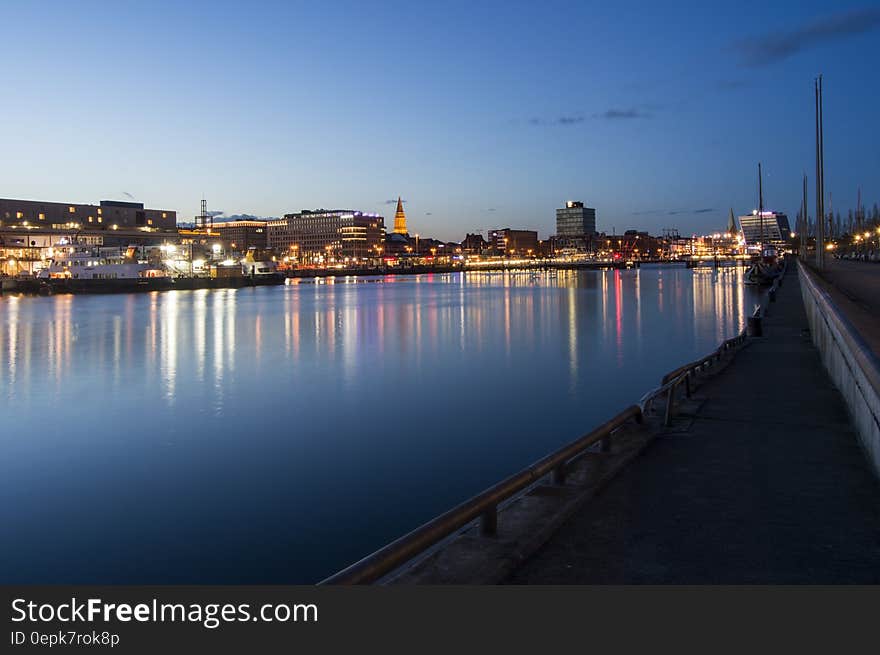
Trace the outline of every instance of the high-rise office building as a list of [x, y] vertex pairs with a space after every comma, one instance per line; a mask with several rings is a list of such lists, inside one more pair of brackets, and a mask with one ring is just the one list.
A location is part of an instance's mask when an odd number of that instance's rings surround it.
[[589, 237], [596, 233], [596, 212], [594, 208], [585, 207], [583, 202], [577, 201], [567, 201], [565, 208], [556, 208], [556, 236], [564, 238], [569, 237]]
[[567, 201], [565, 207], [556, 209], [556, 247], [562, 250], [571, 250], [583, 252], [591, 249], [592, 239], [596, 232], [596, 212], [594, 208], [585, 207], [583, 202], [577, 201]]
[[769, 211], [764, 211], [760, 216], [757, 209], [750, 214], [740, 216], [739, 219], [746, 245], [771, 244], [782, 245], [788, 241], [791, 232], [787, 214]]

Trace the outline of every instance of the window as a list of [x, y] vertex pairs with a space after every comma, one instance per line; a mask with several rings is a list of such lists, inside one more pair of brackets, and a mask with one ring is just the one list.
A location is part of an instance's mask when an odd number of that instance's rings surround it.
[[162, 219], [167, 218], [167, 214], [166, 212], [162, 212]]
[[102, 214], [102, 210], [103, 209], [99, 208], [97, 210], [98, 215], [100, 216]]
[[45, 215], [44, 213], [40, 213], [38, 214], [39, 220], [45, 220]]
[[69, 213], [73, 214], [76, 213], [76, 208], [73, 206], [69, 206], [68, 209]]
[[[98, 223], [102, 223], [103, 220], [101, 216], [99, 215], [97, 219]], [[99, 209], [99, 213], [100, 215], [100, 211]]]
[[19, 211], [17, 212], [16, 213], [16, 218], [19, 219], [23, 218], [23, 212]]

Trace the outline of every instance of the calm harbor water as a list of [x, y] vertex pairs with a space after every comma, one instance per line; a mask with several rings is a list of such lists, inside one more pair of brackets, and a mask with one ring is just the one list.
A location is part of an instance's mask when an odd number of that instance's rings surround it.
[[0, 297], [0, 583], [301, 583], [317, 581], [588, 430], [635, 401], [668, 371], [709, 351], [741, 328], [757, 300], [742, 283], [742, 269], [696, 270], [666, 266], [627, 271], [478, 273], [340, 280], [248, 289], [98, 296]]

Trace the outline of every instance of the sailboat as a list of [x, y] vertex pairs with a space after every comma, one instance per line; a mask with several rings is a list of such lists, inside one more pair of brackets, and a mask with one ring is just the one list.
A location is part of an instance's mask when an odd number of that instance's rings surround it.
[[777, 249], [771, 244], [765, 244], [763, 198], [761, 163], [758, 167], [759, 199], [759, 206], [758, 213], [760, 224], [760, 231], [759, 254], [757, 258], [745, 273], [744, 282], [749, 285], [770, 285], [783, 272]]

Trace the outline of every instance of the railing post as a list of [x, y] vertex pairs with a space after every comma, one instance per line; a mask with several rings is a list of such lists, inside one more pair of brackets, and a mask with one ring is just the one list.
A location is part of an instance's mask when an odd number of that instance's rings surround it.
[[669, 427], [671, 424], [674, 401], [675, 389], [677, 385], [677, 382], [673, 383], [668, 392], [667, 399], [665, 416], [664, 421], [664, 426]]
[[495, 536], [497, 533], [497, 507], [494, 506], [482, 514], [481, 521], [481, 533], [485, 536]]
[[564, 485], [566, 481], [567, 469], [566, 464], [563, 463], [555, 468], [553, 472], [553, 481], [555, 485]]

